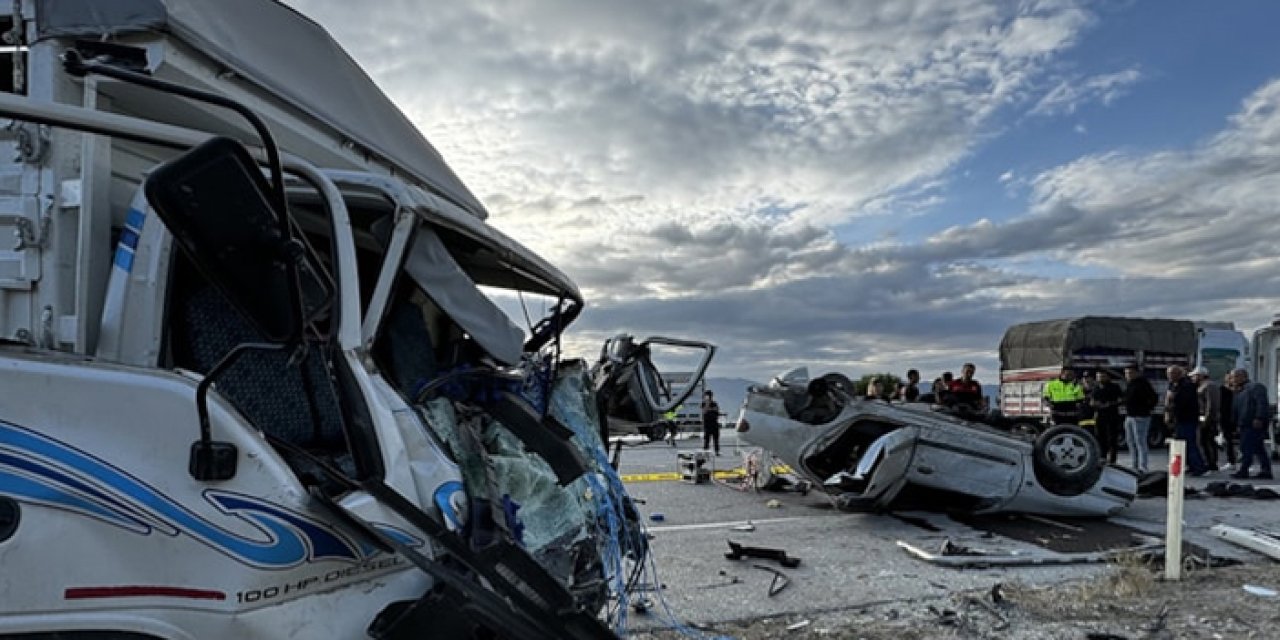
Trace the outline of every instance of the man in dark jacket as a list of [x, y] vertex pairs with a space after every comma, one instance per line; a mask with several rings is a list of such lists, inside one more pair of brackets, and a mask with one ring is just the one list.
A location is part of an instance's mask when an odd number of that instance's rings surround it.
[[1125, 372], [1127, 383], [1124, 392], [1123, 402], [1126, 414], [1125, 429], [1126, 438], [1132, 458], [1132, 466], [1140, 475], [1148, 472], [1148, 433], [1150, 422], [1150, 415], [1158, 402], [1158, 396], [1151, 384], [1136, 367], [1126, 367]]
[[1271, 462], [1265, 450], [1264, 442], [1269, 419], [1269, 402], [1266, 388], [1262, 384], [1249, 381], [1247, 372], [1243, 369], [1237, 369], [1232, 372], [1234, 386], [1238, 389], [1235, 395], [1233, 411], [1241, 441], [1241, 456], [1240, 469], [1231, 477], [1239, 479], [1247, 479], [1254, 457], [1260, 461], [1260, 474], [1252, 477], [1259, 479], [1273, 479]]
[[1121, 425], [1120, 406], [1124, 394], [1118, 385], [1112, 381], [1110, 371], [1102, 370], [1097, 373], [1097, 382], [1092, 388], [1089, 400], [1094, 413], [1095, 427], [1103, 458], [1109, 463], [1116, 464]]
[[702, 401], [700, 405], [700, 412], [702, 420], [703, 434], [703, 450], [714, 447], [715, 455], [720, 456], [720, 408], [715, 399], [712, 391], [708, 390], [704, 392]]
[[1174, 437], [1186, 442], [1186, 457], [1189, 476], [1196, 477], [1201, 476], [1208, 472], [1208, 468], [1201, 454], [1198, 444], [1198, 436], [1200, 413], [1200, 404], [1196, 385], [1185, 375], [1185, 371], [1181, 366], [1169, 366], [1166, 372], [1170, 384], [1166, 397], [1165, 422], [1175, 424]]

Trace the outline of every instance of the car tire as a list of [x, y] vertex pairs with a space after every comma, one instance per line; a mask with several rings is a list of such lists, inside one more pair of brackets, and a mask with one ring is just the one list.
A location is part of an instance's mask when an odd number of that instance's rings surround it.
[[1097, 482], [1102, 472], [1100, 445], [1091, 434], [1075, 425], [1058, 425], [1047, 430], [1039, 436], [1033, 448], [1033, 461], [1036, 478], [1050, 493], [1062, 496], [1074, 496], [1085, 492]]

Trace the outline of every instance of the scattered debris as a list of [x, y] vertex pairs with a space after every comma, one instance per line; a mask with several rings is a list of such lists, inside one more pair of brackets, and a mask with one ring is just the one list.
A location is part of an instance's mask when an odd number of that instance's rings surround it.
[[743, 546], [732, 541], [728, 541], [731, 551], [725, 554], [726, 559], [737, 560], [746, 557], [765, 559], [778, 561], [783, 567], [794, 568], [800, 564], [800, 559], [789, 557], [785, 550], [772, 548]]
[[940, 610], [933, 605], [929, 605], [927, 610], [938, 618], [938, 623], [947, 626], [961, 626], [962, 621], [959, 615], [956, 611], [949, 609]]
[[1267, 556], [1276, 560], [1280, 560], [1280, 537], [1267, 532], [1255, 530], [1248, 530], [1221, 524], [1211, 527], [1210, 532], [1214, 535], [1234, 544]]
[[766, 507], [771, 508], [781, 508], [782, 504], [779, 500], [775, 499], [771, 499], [766, 502]]
[[977, 606], [992, 615], [998, 621], [991, 629], [998, 631], [1005, 629], [1010, 625], [1009, 620], [993, 605], [988, 603], [977, 597], [968, 597], [967, 602], [972, 605]]
[[1280, 499], [1280, 494], [1268, 487], [1255, 487], [1251, 484], [1235, 483], [1224, 481], [1218, 481], [1207, 484], [1204, 490], [1207, 494], [1216, 497], [1243, 497], [1261, 500], [1271, 500]]
[[988, 552], [978, 549], [969, 548], [952, 542], [950, 538], [946, 538], [941, 544], [939, 554], [945, 556], [983, 556], [988, 555]]
[[[1137, 488], [1137, 497], [1148, 498], [1166, 498], [1168, 493], [1168, 474], [1164, 471], [1152, 471], [1139, 478]], [[1197, 496], [1201, 493], [1199, 489], [1189, 486], [1184, 486], [1184, 493], [1185, 497]]]
[[778, 594], [789, 585], [790, 581], [789, 577], [781, 571], [765, 565], [753, 564], [753, 568], [759, 569], [774, 574], [768, 590], [768, 596], [772, 597]]
[[[735, 585], [743, 583], [742, 579], [735, 575], [731, 576], [726, 576], [728, 580], [697, 586], [696, 589], [713, 589]], [[720, 572], [722, 576], [725, 576], [724, 572]]]
[[1248, 584], [1244, 584], [1243, 589], [1250, 594], [1262, 597], [1271, 598], [1275, 597], [1278, 595], [1277, 591], [1269, 588]]
[[1153, 634], [1166, 628], [1166, 623], [1169, 611], [1169, 606], [1165, 603], [1161, 608], [1155, 619], [1143, 625], [1141, 629], [1151, 634]]
[[796, 623], [787, 626], [785, 630], [791, 631], [795, 631], [803, 628], [810, 625], [811, 621], [806, 619]]
[[1163, 548], [1162, 544], [1155, 542], [1125, 549], [1080, 553], [986, 553], [957, 545], [948, 545], [949, 541], [945, 541], [941, 552], [935, 554], [915, 546], [900, 539], [896, 544], [908, 553], [920, 559], [935, 565], [959, 568], [983, 568], [995, 566], [1021, 566], [1093, 563], [1107, 562], [1122, 555], [1155, 551]]

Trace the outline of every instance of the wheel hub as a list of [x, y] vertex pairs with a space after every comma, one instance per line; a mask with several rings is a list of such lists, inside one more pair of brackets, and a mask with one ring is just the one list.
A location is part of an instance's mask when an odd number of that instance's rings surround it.
[[1082, 469], [1085, 465], [1088, 455], [1087, 445], [1079, 437], [1069, 434], [1062, 434], [1053, 438], [1047, 445], [1045, 449], [1049, 461], [1057, 467], [1067, 471], [1076, 471]]

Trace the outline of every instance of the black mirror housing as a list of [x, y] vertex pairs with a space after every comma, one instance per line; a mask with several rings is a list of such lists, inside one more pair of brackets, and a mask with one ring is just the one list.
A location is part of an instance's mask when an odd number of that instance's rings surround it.
[[[175, 238], [176, 243], [209, 281], [271, 341], [283, 342], [299, 336], [302, 325], [329, 302], [332, 290], [307, 259], [305, 248], [282, 233], [281, 215], [271, 204], [269, 185], [245, 147], [230, 138], [216, 137], [157, 168], [148, 176], [144, 189], [148, 201]], [[305, 318], [294, 306], [294, 292], [301, 285]], [[306, 282], [293, 281], [293, 273], [299, 274]]]

